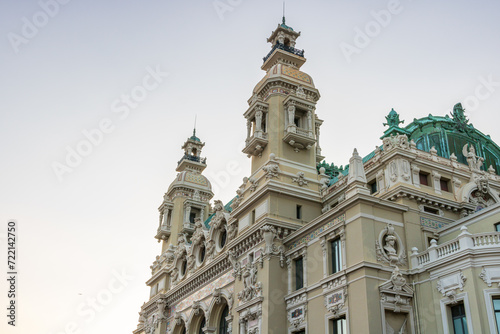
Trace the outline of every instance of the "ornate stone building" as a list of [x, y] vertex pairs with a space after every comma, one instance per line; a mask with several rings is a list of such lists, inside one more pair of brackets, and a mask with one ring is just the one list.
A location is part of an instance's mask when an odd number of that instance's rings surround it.
[[168, 189], [159, 208], [159, 224], [155, 238], [161, 243], [161, 251], [151, 267], [150, 298], [141, 308], [139, 322], [134, 334], [231, 333], [247, 334], [354, 333], [498, 333], [500, 322], [500, 176], [500, 149], [493, 141], [469, 124], [461, 104], [455, 105], [450, 116], [417, 118], [405, 128], [393, 109], [386, 118], [388, 128], [369, 155], [362, 158], [355, 149], [348, 165], [344, 167], [324, 163], [320, 146], [320, 128], [323, 122], [316, 111], [319, 92], [310, 76], [300, 70], [305, 61], [304, 52], [295, 48], [296, 39], [301, 35], [282, 22], [267, 40], [273, 46], [261, 68], [267, 73], [255, 87], [244, 115], [247, 121], [247, 137], [244, 152], [251, 159], [251, 175], [245, 178], [230, 203], [214, 202], [210, 183], [202, 173], [207, 164], [201, 153], [204, 145], [194, 133], [182, 147], [184, 154], [177, 166], [178, 175]]

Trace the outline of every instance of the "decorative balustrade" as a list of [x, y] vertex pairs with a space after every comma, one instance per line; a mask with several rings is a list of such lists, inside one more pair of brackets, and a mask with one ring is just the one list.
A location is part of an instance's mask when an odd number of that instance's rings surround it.
[[459, 252], [470, 249], [499, 248], [500, 252], [500, 232], [492, 232], [476, 234], [473, 235], [469, 233], [467, 227], [463, 226], [461, 229], [461, 233], [457, 238], [437, 246], [436, 240], [431, 240], [431, 246], [426, 250], [419, 253], [416, 247], [412, 248], [411, 261], [412, 269], [421, 268], [424, 266], [429, 265], [433, 262], [449, 257]]
[[196, 162], [204, 164], [206, 164], [206, 158], [202, 158], [197, 156], [189, 155], [184, 155], [178, 162], [178, 166], [183, 160], [187, 160]]
[[263, 61], [266, 62], [266, 61], [272, 54], [277, 48], [288, 52], [301, 57], [304, 57], [304, 50], [300, 50], [280, 43], [277, 43], [268, 54], [267, 56], [263, 58]]
[[500, 232], [492, 232], [488, 233], [476, 234], [472, 236], [474, 247], [481, 247], [496, 246], [500, 246]]

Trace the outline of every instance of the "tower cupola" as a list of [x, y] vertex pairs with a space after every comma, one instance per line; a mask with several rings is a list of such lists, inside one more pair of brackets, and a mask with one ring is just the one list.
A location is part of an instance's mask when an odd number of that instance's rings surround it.
[[296, 40], [300, 35], [301, 33], [295, 31], [290, 27], [285, 24], [285, 17], [283, 17], [282, 23], [278, 25], [277, 29], [271, 33], [271, 36], [266, 40], [272, 44], [272, 48], [266, 57], [263, 58], [264, 62], [262, 69], [266, 71], [270, 69], [274, 65], [280, 63], [298, 69], [304, 64], [306, 60], [304, 57], [304, 50], [295, 49]]
[[184, 150], [184, 155], [178, 163], [176, 171], [180, 172], [186, 170], [196, 171], [201, 173], [206, 167], [206, 158], [201, 158], [201, 153], [202, 149], [206, 143], [202, 143], [200, 139], [196, 135], [196, 129], [194, 129], [192, 136], [188, 138], [181, 148]]

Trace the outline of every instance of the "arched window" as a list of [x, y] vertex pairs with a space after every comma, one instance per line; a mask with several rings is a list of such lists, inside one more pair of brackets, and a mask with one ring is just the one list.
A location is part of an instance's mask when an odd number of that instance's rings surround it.
[[226, 305], [222, 312], [221, 319], [220, 317], [219, 323], [219, 327], [218, 334], [227, 334], [228, 332], [228, 326], [226, 318], [228, 316], [229, 310], [227, 305]]
[[199, 329], [198, 334], [204, 334], [203, 329], [205, 327], [206, 323], [205, 317], [203, 317], [203, 318], [200, 325]]
[[179, 333], [183, 334], [186, 334], [186, 328], [187, 327], [183, 326], [181, 332]]

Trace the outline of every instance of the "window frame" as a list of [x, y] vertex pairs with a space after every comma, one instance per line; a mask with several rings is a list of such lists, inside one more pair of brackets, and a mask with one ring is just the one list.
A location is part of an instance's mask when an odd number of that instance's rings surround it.
[[[342, 241], [340, 237], [341, 236], [337, 236], [333, 238], [328, 240], [329, 254], [329, 266], [328, 270], [330, 276], [337, 273], [343, 270], [343, 262]], [[337, 267], [337, 264], [339, 268], [335, 269], [334, 267]], [[334, 249], [338, 250], [334, 252]], [[336, 245], [335, 249], [334, 245]], [[335, 257], [336, 259], [333, 258]]]
[[[304, 276], [305, 273], [304, 268], [304, 258], [303, 256], [299, 256], [293, 260], [294, 266], [294, 279], [295, 287], [294, 291], [297, 291], [305, 287]], [[298, 263], [300, 263], [300, 276], [298, 273]], [[301, 283], [299, 288], [299, 275], [300, 277], [300, 283]]]

